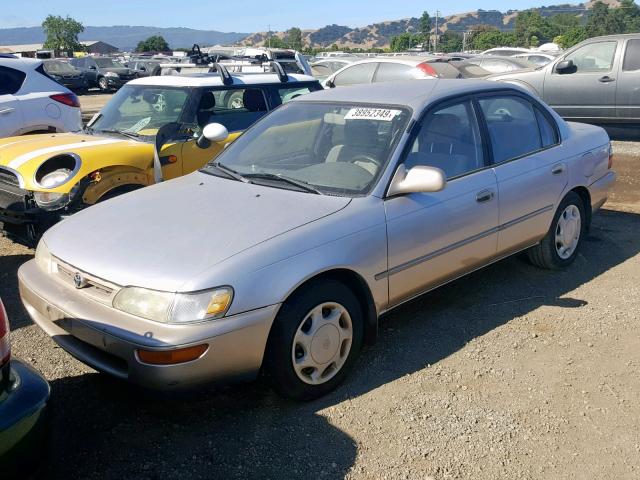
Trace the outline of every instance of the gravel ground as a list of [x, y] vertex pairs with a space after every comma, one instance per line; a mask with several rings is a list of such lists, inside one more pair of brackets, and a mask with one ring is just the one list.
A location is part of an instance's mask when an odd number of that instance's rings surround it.
[[49, 460], [41, 459], [41, 478], [130, 478], [147, 479], [218, 478], [479, 479], [640, 479], [640, 282], [640, 200], [638, 192], [640, 144], [616, 143], [616, 168], [621, 174], [609, 208], [594, 218], [594, 225], [575, 264], [561, 273], [536, 269], [519, 258], [510, 258], [413, 301], [383, 318], [379, 342], [364, 351], [350, 379], [333, 394], [312, 403], [298, 404], [282, 400], [261, 383], [200, 390], [180, 397], [151, 394], [97, 373], [70, 357], [29, 321], [18, 301], [15, 269], [33, 255], [31, 250], [0, 238], [0, 286], [12, 323], [13, 353], [37, 367], [51, 382], [54, 407], [54, 435]]

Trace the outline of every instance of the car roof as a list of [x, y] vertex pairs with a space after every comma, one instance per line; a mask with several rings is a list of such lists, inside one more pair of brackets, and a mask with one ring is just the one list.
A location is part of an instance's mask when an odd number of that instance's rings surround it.
[[[225, 86], [217, 73], [201, 73], [199, 74], [175, 75], [168, 75], [148, 77], [133, 80], [127, 83], [134, 85], [163, 86], [186, 87], [198, 87]], [[231, 77], [234, 85], [248, 85], [269, 84], [292, 85], [301, 82], [318, 82], [315, 78], [310, 76], [299, 74], [288, 74], [288, 82], [281, 82], [276, 74], [272, 73], [231, 73]]]
[[3, 66], [13, 68], [19, 70], [33, 70], [43, 63], [38, 59], [25, 58], [17, 57], [12, 58], [2, 57], [0, 60], [0, 65]]
[[408, 106], [414, 110], [414, 115], [418, 115], [428, 105], [451, 96], [508, 89], [516, 91], [522, 91], [517, 87], [503, 83], [481, 80], [461, 79], [420, 79], [394, 82], [390, 83], [380, 83], [346, 86], [323, 90], [295, 98], [291, 102], [340, 102], [391, 105]]
[[435, 59], [443, 57], [429, 56], [413, 56], [405, 55], [403, 56], [388, 56], [390, 57], [381, 56], [368, 58], [355, 62], [350, 65], [365, 63], [397, 63], [411, 65], [416, 65]]

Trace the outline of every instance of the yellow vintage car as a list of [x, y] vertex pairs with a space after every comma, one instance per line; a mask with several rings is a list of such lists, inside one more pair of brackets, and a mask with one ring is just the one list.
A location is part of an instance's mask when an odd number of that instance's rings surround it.
[[85, 207], [132, 190], [193, 172], [217, 156], [224, 147], [268, 111], [299, 95], [322, 89], [317, 80], [304, 75], [284, 74], [230, 74], [222, 67], [217, 74], [149, 77], [132, 81], [123, 87], [81, 132], [25, 136], [0, 139], [0, 221], [6, 234], [29, 244], [35, 243], [46, 229], [61, 219]]

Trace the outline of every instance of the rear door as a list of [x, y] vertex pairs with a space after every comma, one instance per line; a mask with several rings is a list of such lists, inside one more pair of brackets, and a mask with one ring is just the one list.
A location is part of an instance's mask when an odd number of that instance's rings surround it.
[[[618, 40], [603, 40], [588, 43], [562, 57], [546, 72], [543, 96], [544, 100], [565, 119], [592, 119], [597, 120], [614, 119], [616, 115], [616, 103], [617, 71], [616, 62], [618, 49]], [[562, 60], [572, 60], [575, 66], [574, 70], [566, 73], [559, 73], [555, 67]]]
[[544, 236], [550, 224], [560, 197], [568, 181], [568, 166], [562, 159], [558, 128], [552, 117], [539, 106], [523, 96], [508, 93], [480, 96], [478, 102], [486, 123], [491, 145], [493, 163], [498, 185], [499, 209], [499, 222], [498, 253], [509, 253], [531, 245]]
[[633, 119], [634, 122], [640, 122], [640, 39], [628, 39], [624, 48], [624, 56], [618, 76], [618, 83], [616, 91], [616, 109], [618, 118], [627, 121]]
[[361, 64], [353, 65], [346, 68], [342, 71], [336, 74], [333, 80], [333, 84], [337, 87], [359, 84], [365, 84], [372, 83], [376, 69], [379, 64], [378, 62], [370, 62]]
[[0, 66], [0, 137], [8, 136], [17, 132], [22, 128], [24, 121], [22, 113], [20, 109], [18, 99], [14, 96], [19, 90], [24, 82], [26, 75], [22, 72], [18, 70], [2, 66]]

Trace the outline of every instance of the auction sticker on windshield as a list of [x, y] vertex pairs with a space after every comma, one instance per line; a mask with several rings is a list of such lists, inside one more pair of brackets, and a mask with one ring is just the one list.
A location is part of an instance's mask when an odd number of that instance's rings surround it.
[[392, 121], [395, 117], [401, 113], [401, 110], [374, 108], [353, 108], [344, 116], [345, 120], [373, 120]]

